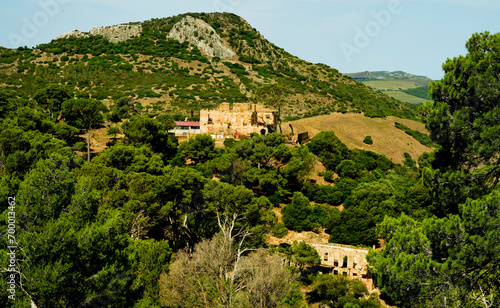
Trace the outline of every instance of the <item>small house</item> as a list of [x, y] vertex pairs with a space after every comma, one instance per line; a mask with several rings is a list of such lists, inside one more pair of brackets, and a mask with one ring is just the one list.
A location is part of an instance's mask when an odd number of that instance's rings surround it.
[[200, 122], [182, 121], [175, 121], [176, 126], [175, 128], [168, 131], [169, 133], [174, 135], [176, 137], [190, 137], [197, 134], [200, 134]]

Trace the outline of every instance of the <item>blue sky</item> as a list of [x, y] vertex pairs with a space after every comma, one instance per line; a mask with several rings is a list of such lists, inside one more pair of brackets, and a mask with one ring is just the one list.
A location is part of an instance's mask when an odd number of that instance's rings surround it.
[[30, 47], [48, 42], [60, 34], [77, 29], [85, 32], [95, 27], [172, 16], [187, 12], [204, 12], [225, 11], [237, 14], [245, 19], [272, 43], [305, 60], [316, 63], [324, 63], [345, 73], [369, 70], [400, 70], [437, 79], [443, 76], [441, 65], [446, 59], [465, 54], [465, 43], [473, 33], [487, 31], [494, 33], [500, 32], [500, 1], [496, 0], [251, 0], [144, 0], [140, 1], [120, 0], [3, 0], [0, 16], [0, 46], [13, 48], [26, 45]]

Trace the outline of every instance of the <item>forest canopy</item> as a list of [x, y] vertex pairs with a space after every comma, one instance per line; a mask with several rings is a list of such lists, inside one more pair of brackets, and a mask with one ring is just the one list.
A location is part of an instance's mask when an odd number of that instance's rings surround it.
[[[500, 34], [477, 33], [466, 43], [468, 54], [446, 61], [444, 79], [430, 84], [431, 101], [420, 107], [432, 140], [396, 122], [395, 126], [437, 148], [416, 158], [406, 152], [398, 163], [374, 152], [347, 147], [332, 130], [319, 132], [305, 145], [289, 146], [284, 135], [272, 133], [225, 140], [222, 147], [209, 135], [200, 134], [181, 143], [168, 132], [183, 115], [167, 112], [159, 96], [168, 94], [174, 106], [195, 110], [216, 106], [215, 101], [239, 102], [251, 100], [240, 89], [257, 94], [284, 114], [290, 111], [281, 96], [285, 93], [335, 98], [335, 105], [325, 107], [311, 101], [308, 116], [340, 110], [365, 112], [366, 116], [381, 117], [391, 114], [415, 119], [415, 110], [355, 83], [351, 88], [340, 73], [326, 66], [303, 63], [261, 38], [255, 31], [234, 14], [194, 14], [219, 30], [233, 48], [242, 51], [240, 64], [207, 57], [198, 49], [163, 37], [165, 32], [184, 16], [145, 22], [144, 35], [113, 45], [102, 37], [68, 38], [41, 45], [38, 50], [1, 51], [0, 63], [17, 67], [10, 75], [3, 76], [6, 86], [0, 89], [0, 190], [1, 206], [0, 232], [5, 235], [0, 246], [0, 264], [14, 264], [1, 275], [5, 281], [15, 275], [16, 302], [9, 301], [9, 284], [0, 286], [0, 306], [25, 307], [304, 307], [318, 303], [332, 307], [381, 307], [376, 295], [369, 293], [363, 284], [338, 276], [316, 274], [321, 258], [315, 249], [304, 241], [285, 243], [283, 238], [302, 231], [326, 235], [330, 243], [379, 248], [369, 253], [370, 270], [385, 302], [400, 307], [493, 307], [499, 303], [500, 148], [499, 143]], [[92, 133], [99, 129], [113, 135], [104, 149], [90, 142]], [[276, 86], [263, 87], [274, 91], [271, 96], [259, 91], [260, 85], [249, 79], [251, 73]], [[242, 52], [247, 43], [266, 50], [262, 55]], [[38, 65], [41, 52], [58, 58]], [[196, 70], [178, 66], [184, 61], [196, 64]], [[138, 100], [147, 97], [156, 102], [144, 107]], [[282, 245], [270, 245], [270, 238], [283, 240]], [[161, 58], [143, 64], [140, 59]]]

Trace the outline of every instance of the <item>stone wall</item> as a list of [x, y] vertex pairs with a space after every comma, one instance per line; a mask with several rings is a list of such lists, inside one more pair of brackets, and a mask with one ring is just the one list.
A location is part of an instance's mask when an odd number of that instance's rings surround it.
[[231, 106], [229, 103], [222, 103], [218, 109], [204, 110], [200, 110], [200, 119], [201, 133], [210, 134], [222, 139], [227, 137], [236, 138], [243, 136], [248, 136], [252, 133], [259, 133], [263, 130], [268, 133], [276, 130], [276, 123], [277, 119], [275, 111], [256, 104], [236, 103]]
[[[366, 256], [369, 250], [365, 248], [358, 248], [350, 246], [337, 244], [309, 244], [316, 249], [321, 258], [321, 265], [324, 273], [328, 273], [344, 275], [352, 279], [360, 279], [367, 287], [371, 291], [374, 289], [373, 280], [371, 276], [367, 273], [367, 263]], [[347, 263], [344, 265], [344, 257], [347, 257]]]

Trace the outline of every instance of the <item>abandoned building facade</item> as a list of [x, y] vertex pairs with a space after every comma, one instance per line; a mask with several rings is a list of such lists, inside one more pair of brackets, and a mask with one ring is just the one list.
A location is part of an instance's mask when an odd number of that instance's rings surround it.
[[352, 279], [360, 279], [367, 287], [371, 292], [374, 288], [372, 277], [368, 273], [366, 256], [368, 252], [368, 248], [359, 248], [346, 245], [336, 244], [309, 244], [316, 249], [321, 258], [321, 262], [320, 266], [323, 273], [328, 273], [347, 276]]
[[267, 133], [276, 132], [278, 116], [276, 111], [267, 108], [261, 105], [245, 103], [235, 103], [231, 105], [228, 103], [221, 103], [217, 109], [203, 110], [200, 111], [200, 133], [205, 134], [209, 134], [216, 139], [233, 138], [239, 138], [244, 136], [248, 136], [252, 133], [266, 134]]

